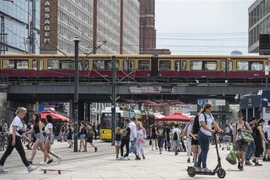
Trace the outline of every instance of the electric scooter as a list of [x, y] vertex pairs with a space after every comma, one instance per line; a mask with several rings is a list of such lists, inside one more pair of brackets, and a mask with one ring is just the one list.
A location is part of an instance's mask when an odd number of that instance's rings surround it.
[[[218, 174], [216, 175], [220, 178], [224, 178], [226, 176], [226, 172], [222, 167], [221, 163], [221, 159], [219, 153], [217, 141], [215, 141], [216, 151], [217, 155], [218, 163], [214, 170], [210, 172], [197, 171], [195, 167], [196, 167], [197, 160], [197, 156], [195, 160], [194, 166], [189, 166], [187, 169], [188, 174], [190, 177], [194, 177], [196, 175], [213, 175]], [[216, 139], [216, 131], [214, 134], [214, 138]], [[198, 151], [198, 148], [197, 149]]]

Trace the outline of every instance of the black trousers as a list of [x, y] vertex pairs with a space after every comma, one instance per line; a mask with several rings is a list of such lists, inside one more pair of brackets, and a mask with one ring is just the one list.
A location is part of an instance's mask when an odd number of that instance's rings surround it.
[[21, 137], [17, 136], [16, 137], [16, 142], [15, 146], [12, 146], [12, 139], [13, 141], [12, 135], [9, 135], [8, 138], [8, 144], [7, 148], [0, 161], [0, 165], [4, 166], [4, 164], [7, 158], [12, 152], [15, 147], [18, 152], [25, 166], [28, 167], [30, 165], [27, 160], [26, 157], [24, 149], [21, 141]]
[[121, 156], [123, 156], [123, 149], [125, 145], [126, 147], [126, 152], [125, 156], [127, 156], [128, 158], [129, 152], [129, 145], [130, 139], [122, 139], [121, 144]]
[[185, 144], [183, 140], [181, 140], [182, 146], [184, 151], [186, 152], [186, 149]]

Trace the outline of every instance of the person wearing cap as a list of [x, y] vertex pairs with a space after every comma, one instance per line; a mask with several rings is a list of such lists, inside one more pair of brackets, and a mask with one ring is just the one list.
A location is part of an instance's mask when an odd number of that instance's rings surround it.
[[243, 120], [243, 115], [242, 113], [238, 113], [238, 120], [236, 124], [235, 124], [233, 136], [233, 145], [236, 151], [236, 155], [238, 162], [238, 169], [241, 171], [243, 171], [243, 166], [245, 159], [245, 154], [247, 149], [248, 143], [246, 142], [244, 142], [240, 139], [239, 134], [241, 132], [247, 132], [252, 133], [252, 129], [251, 129], [250, 125]]

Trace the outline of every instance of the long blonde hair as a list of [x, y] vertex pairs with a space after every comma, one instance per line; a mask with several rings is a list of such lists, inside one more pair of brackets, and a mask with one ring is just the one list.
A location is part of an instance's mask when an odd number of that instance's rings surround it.
[[27, 109], [24, 107], [18, 107], [16, 111], [15, 112], [16, 116], [17, 115], [21, 112], [27, 112]]
[[203, 113], [207, 110], [206, 109], [212, 108], [213, 107], [211, 103], [206, 103], [200, 111], [199, 114]]

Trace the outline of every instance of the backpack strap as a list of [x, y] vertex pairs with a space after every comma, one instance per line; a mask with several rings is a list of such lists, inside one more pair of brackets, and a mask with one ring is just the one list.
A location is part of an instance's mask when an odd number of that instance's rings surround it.
[[206, 126], [207, 124], [207, 117], [205, 113], [203, 113], [204, 115], [205, 121]]

